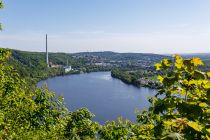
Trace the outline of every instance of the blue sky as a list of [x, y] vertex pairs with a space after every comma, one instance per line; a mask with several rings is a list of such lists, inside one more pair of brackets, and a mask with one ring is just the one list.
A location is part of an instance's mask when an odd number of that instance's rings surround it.
[[48, 33], [49, 43], [49, 50], [53, 52], [68, 52], [91, 51], [105, 51], [128, 52], [159, 53], [185, 53], [210, 52], [210, 0], [61, 0], [4, 0], [5, 5], [5, 9], [0, 11], [0, 20], [3, 25], [4, 29], [0, 34], [0, 47], [6, 47], [29, 51], [44, 51], [45, 47], [44, 38], [46, 33]]

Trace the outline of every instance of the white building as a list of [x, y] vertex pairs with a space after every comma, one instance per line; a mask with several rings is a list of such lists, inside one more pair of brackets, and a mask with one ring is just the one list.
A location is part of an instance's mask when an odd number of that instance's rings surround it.
[[66, 73], [70, 72], [72, 69], [72, 67], [70, 66], [66, 66], [64, 67], [65, 73]]
[[68, 58], [67, 60], [67, 66], [64, 67], [65, 73], [67, 73], [71, 71], [72, 69], [72, 67], [68, 65]]

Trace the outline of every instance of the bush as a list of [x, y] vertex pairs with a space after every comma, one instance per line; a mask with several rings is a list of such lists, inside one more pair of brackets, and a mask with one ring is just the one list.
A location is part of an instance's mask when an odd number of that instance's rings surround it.
[[81, 109], [75, 112], [70, 112], [63, 104], [63, 98], [56, 98], [54, 93], [50, 92], [46, 87], [40, 89], [35, 87], [35, 88], [29, 87], [25, 80], [21, 79], [19, 75], [12, 67], [7, 64], [7, 60], [8, 60], [10, 56], [10, 52], [4, 49], [0, 49], [0, 114], [0, 138], [3, 139], [66, 139], [89, 138], [94, 138], [98, 125], [96, 122], [92, 122], [91, 119], [94, 116], [86, 109]]

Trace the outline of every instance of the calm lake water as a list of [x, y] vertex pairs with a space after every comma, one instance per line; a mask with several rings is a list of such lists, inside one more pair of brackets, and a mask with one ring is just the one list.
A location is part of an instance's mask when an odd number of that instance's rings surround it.
[[121, 116], [125, 119], [128, 119], [135, 123], [136, 118], [135, 109], [141, 110], [146, 108], [149, 106], [148, 97], [154, 95], [157, 91], [147, 88], [137, 88], [131, 85], [126, 84], [117, 79], [111, 77], [111, 72], [94, 72], [94, 73], [74, 75], [64, 76], [60, 76], [41, 81], [38, 84], [39, 87], [44, 85], [46, 83], [51, 91], [55, 92], [59, 95], [63, 95], [65, 99], [66, 106], [68, 107], [70, 111], [74, 111], [82, 107], [86, 107], [95, 115], [94, 120], [95, 120], [103, 124], [108, 120], [116, 120], [117, 117]]

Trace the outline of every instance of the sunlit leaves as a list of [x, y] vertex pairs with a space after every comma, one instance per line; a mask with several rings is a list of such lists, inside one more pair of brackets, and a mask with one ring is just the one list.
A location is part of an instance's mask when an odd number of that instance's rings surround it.
[[207, 76], [210, 77], [210, 72], [207, 72]]
[[[196, 139], [194, 138], [201, 139], [206, 138], [207, 134], [207, 131], [203, 131], [209, 122], [210, 115], [209, 111], [210, 95], [210, 81], [206, 78], [209, 77], [210, 73], [206, 73], [199, 70], [197, 66], [204, 65], [200, 58], [185, 59], [178, 55], [174, 55], [174, 68], [172, 63], [167, 69], [171, 68], [169, 69], [172, 71], [167, 71], [167, 74], [165, 74], [158, 76], [158, 80], [163, 84], [163, 88], [159, 90], [159, 92], [157, 95], [165, 96], [153, 102], [153, 106], [154, 110], [153, 113], [157, 113], [161, 114], [161, 118], [158, 122], [162, 120], [165, 123], [161, 126], [165, 128], [161, 131], [164, 135], [164, 132], [168, 134], [176, 134], [181, 132], [186, 139]], [[158, 63], [159, 70], [167, 70], [163, 66], [164, 60]], [[185, 118], [183, 122], [182, 117]]]
[[172, 62], [172, 61], [167, 59], [166, 57], [164, 60], [159, 63], [157, 63], [155, 64], [156, 70], [167, 69], [171, 66]]
[[208, 106], [205, 102], [201, 102], [200, 104], [199, 102], [199, 106], [203, 108]]
[[[130, 121], [125, 120], [124, 122], [122, 119], [123, 118], [118, 118], [118, 121], [115, 122], [115, 121], [110, 122], [104, 125], [104, 126], [99, 132], [100, 135], [102, 139], [112, 140], [117, 139], [128, 139], [128, 135], [131, 130], [131, 125]], [[132, 133], [129, 134], [132, 135]]]
[[157, 79], [162, 83], [164, 79], [162, 76], [158, 75]]
[[6, 61], [9, 57], [11, 53], [9, 50], [0, 48], [0, 62]]
[[183, 58], [181, 56], [177, 55], [175, 55], [175, 65], [177, 69], [181, 69], [183, 66]]
[[202, 128], [203, 127], [196, 122], [190, 121], [188, 122], [188, 126], [189, 126], [195, 130], [199, 132], [201, 132]]
[[162, 63], [163, 63], [164, 66], [169, 67], [171, 65], [172, 61], [165, 58]]
[[162, 64], [159, 63], [155, 64], [156, 70], [161, 70], [161, 65]]
[[58, 100], [59, 103], [62, 104], [64, 99], [64, 97], [60, 97]]
[[203, 65], [203, 63], [201, 59], [199, 58], [192, 58], [191, 61], [191, 63], [195, 65], [195, 66], [202, 65]]

